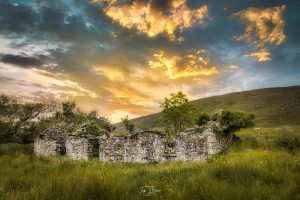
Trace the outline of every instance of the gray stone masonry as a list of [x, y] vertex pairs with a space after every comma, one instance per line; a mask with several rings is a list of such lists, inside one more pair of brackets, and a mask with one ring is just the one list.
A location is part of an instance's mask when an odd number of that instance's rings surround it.
[[174, 141], [167, 142], [164, 136], [157, 132], [149, 131], [140, 131], [128, 136], [116, 137], [109, 137], [105, 135], [100, 137], [96, 137], [91, 135], [79, 134], [69, 134], [66, 136], [62, 129], [55, 130], [53, 129], [48, 129], [36, 139], [34, 146], [35, 152], [36, 154], [45, 156], [60, 155], [66, 151], [66, 155], [72, 159], [76, 160], [81, 159], [86, 160], [97, 157], [102, 161], [138, 163], [149, 163], [153, 162], [158, 163], [174, 161], [201, 161], [209, 159], [212, 156], [224, 150], [227, 146], [226, 140], [217, 136], [212, 130], [211, 126], [204, 128], [196, 128], [188, 129], [182, 132], [175, 137]]
[[72, 159], [74, 160], [78, 160], [82, 159], [83, 160], [87, 160], [98, 156], [99, 148], [99, 142], [98, 138], [91, 136], [80, 136], [68, 135], [66, 141], [66, 155]]
[[156, 132], [148, 131], [138, 132], [133, 135], [121, 137], [115, 137], [108, 139], [105, 137], [100, 138], [99, 155], [99, 159], [102, 161], [127, 162], [143, 163], [154, 162], [165, 162], [164, 152], [165, 154], [165, 140], [162, 135]]
[[47, 156], [52, 156], [61, 155], [65, 154], [65, 147], [66, 133], [63, 127], [63, 125], [57, 125], [51, 127], [47, 129], [36, 138], [34, 144], [34, 151], [36, 155]]
[[159, 162], [157, 163], [172, 161], [199, 161], [206, 160], [211, 157], [211, 156], [220, 152], [227, 146], [225, 140], [220, 138], [214, 134], [211, 128], [201, 129], [203, 128], [192, 128], [194, 129], [189, 129], [177, 135], [173, 143], [169, 144], [161, 134], [155, 132], [147, 131], [135, 133], [134, 135], [129, 136], [108, 138], [105, 136], [100, 138], [99, 147], [99, 159], [102, 161], [125, 162], [142, 163]]

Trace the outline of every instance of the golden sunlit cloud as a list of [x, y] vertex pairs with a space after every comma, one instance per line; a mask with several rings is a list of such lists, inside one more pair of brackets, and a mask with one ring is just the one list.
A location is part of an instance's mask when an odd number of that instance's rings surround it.
[[120, 118], [127, 115], [136, 117], [159, 111], [159, 102], [163, 101], [164, 95], [161, 94], [168, 94], [183, 90], [190, 98], [195, 99], [199, 96], [195, 96], [194, 91], [198, 88], [205, 88], [212, 87], [215, 83], [218, 73], [220, 73], [218, 67], [210, 67], [209, 60], [204, 54], [204, 50], [192, 50], [187, 52], [184, 56], [174, 55], [165, 51], [159, 51], [153, 55], [152, 59], [141, 66], [129, 65], [126, 69], [118, 65], [111, 66], [98, 64], [92, 67], [94, 72], [101, 77], [98, 83], [108, 94], [105, 98], [109, 98], [109, 102], [105, 104], [108, 111], [107, 115], [115, 122], [120, 120]]
[[286, 37], [284, 31], [285, 22], [283, 18], [283, 13], [285, 9], [285, 5], [274, 7], [264, 9], [260, 9], [252, 7], [234, 14], [236, 16], [240, 18], [242, 22], [246, 23], [245, 34], [238, 36], [236, 36], [233, 38], [239, 41], [244, 40], [249, 44], [253, 45], [259, 49], [259, 51], [255, 52], [245, 55], [246, 56], [250, 56], [257, 57], [259, 62], [269, 61], [271, 53], [265, 50], [267, 45], [279, 45], [284, 42]]
[[257, 61], [260, 62], [270, 61], [272, 59], [269, 56], [272, 54], [264, 49], [261, 49], [261, 50], [247, 54], [243, 55], [246, 56], [257, 57]]
[[149, 66], [154, 69], [163, 69], [168, 77], [171, 79], [178, 79], [178, 78], [198, 76], [202, 75], [207, 76], [212, 75], [218, 73], [218, 71], [215, 67], [211, 67], [207, 66], [208, 64], [208, 59], [203, 57], [203, 51], [200, 50], [189, 54], [184, 57], [179, 56], [175, 55], [170, 55], [163, 51], [159, 51], [159, 52], [153, 55], [154, 60], [149, 61]]
[[106, 6], [104, 6], [104, 13], [108, 16], [114, 21], [118, 23], [122, 26], [128, 29], [135, 29], [142, 33], [146, 34], [149, 37], [154, 37], [162, 33], [166, 33], [170, 40], [176, 40], [182, 41], [184, 37], [176, 37], [175, 33], [178, 29], [181, 33], [185, 29], [189, 28], [197, 24], [202, 24], [207, 17], [208, 19], [208, 9], [206, 5], [201, 6], [197, 9], [193, 9], [189, 8], [187, 4], [187, 0], [173, 0], [168, 3], [162, 7], [155, 6], [154, 2], [163, 3], [158, 1], [142, 1], [136, 0], [131, 4], [125, 3], [121, 0], [107, 0], [109, 1], [101, 0], [92, 0], [93, 3], [102, 3], [106, 2]]

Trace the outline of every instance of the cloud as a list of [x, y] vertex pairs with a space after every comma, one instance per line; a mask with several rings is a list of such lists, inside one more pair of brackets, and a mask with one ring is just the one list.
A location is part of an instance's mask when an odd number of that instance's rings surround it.
[[154, 69], [160, 69], [164, 70], [165, 74], [171, 79], [186, 78], [190, 77], [203, 76], [209, 76], [218, 73], [218, 71], [216, 67], [212, 67], [208, 66], [208, 59], [204, 57], [203, 53], [205, 52], [202, 50], [197, 50], [199, 51], [194, 51], [188, 54], [183, 57], [176, 55], [171, 55], [167, 53], [164, 51], [160, 51], [157, 53], [153, 55], [153, 60], [149, 61], [149, 66]]
[[[269, 2], [259, 3], [245, 1], [237, 3], [233, 1], [226, 2], [227, 12], [223, 11], [224, 1], [210, 2], [209, 12], [214, 14], [214, 19], [204, 28], [202, 23], [209, 19], [207, 12], [206, 1], [134, 0], [123, 0], [103, 2], [103, 12], [99, 12], [99, 5], [80, 0], [68, 1], [61, 0], [55, 1], [18, 1], [19, 6], [13, 6], [13, 0], [0, 0], [0, 58], [5, 55], [17, 55], [28, 58], [36, 58], [42, 62], [42, 67], [0, 62], [0, 92], [25, 98], [53, 98], [59, 101], [66, 100], [76, 100], [83, 110], [97, 109], [101, 115], [110, 116], [115, 122], [126, 115], [136, 117], [160, 111], [159, 104], [167, 94], [182, 90], [192, 99], [245, 89], [252, 89], [256, 87], [266, 87], [268, 81], [256, 79], [246, 79], [258, 74], [262, 77], [274, 74], [274, 85], [279, 84], [277, 80], [286, 80], [285, 84], [299, 82], [297, 78], [299, 54], [298, 41], [299, 29], [296, 25], [297, 21], [297, 6], [287, 2], [289, 13], [286, 17], [286, 33], [289, 37], [285, 44], [288, 48], [279, 48], [272, 50], [272, 61], [263, 65], [272, 67], [262, 69], [260, 63], [253, 64], [252, 59], [241, 58], [241, 52], [255, 53], [263, 49], [252, 44], [256, 49], [245, 51], [245, 47], [230, 39], [240, 25], [233, 20], [228, 20], [231, 11], [247, 8], [251, 5], [264, 6], [271, 6]], [[125, 17], [114, 20], [105, 12], [114, 9]], [[277, 46], [276, 42], [271, 44], [265, 43], [265, 52], [270, 52], [270, 47]], [[169, 40], [179, 40], [186, 36], [184, 43], [169, 42]], [[198, 18], [195, 13], [201, 7], [203, 17]], [[126, 26], [120, 25], [122, 20], [126, 21]], [[192, 49], [204, 48], [205, 52]], [[144, 24], [148, 25], [143, 29], [139, 30]], [[247, 20], [242, 20], [248, 26]], [[160, 37], [165, 34], [168, 38]], [[39, 57], [44, 54], [47, 58]], [[132, 26], [127, 29], [127, 24]], [[267, 22], [268, 28], [271, 23]], [[136, 32], [141, 34], [132, 34]]]
[[176, 37], [176, 31], [178, 30], [182, 33], [185, 29], [190, 28], [194, 25], [198, 24], [202, 24], [204, 20], [208, 18], [208, 9], [206, 5], [201, 6], [197, 9], [193, 9], [189, 8], [187, 4], [187, 0], [156, 0], [148, 1], [136, 0], [129, 4], [121, 0], [111, 0], [107, 1], [101, 0], [92, 0], [93, 3], [99, 3], [108, 2], [104, 8], [104, 13], [114, 21], [118, 23], [122, 26], [128, 29], [136, 29], [137, 31], [145, 34], [149, 37], [154, 37], [165, 32], [170, 40], [176, 40], [174, 39], [182, 40], [184, 37]]
[[282, 4], [282, 6], [273, 7], [264, 9], [260, 9], [252, 7], [234, 14], [234, 16], [238, 17], [242, 22], [246, 24], [245, 33], [239, 36], [235, 36], [234, 39], [238, 41], [243, 40], [259, 49], [257, 52], [250, 53], [245, 56], [250, 56], [257, 57], [259, 62], [269, 61], [271, 53], [265, 50], [267, 47], [273, 45], [278, 45], [282, 44], [285, 40], [286, 36], [284, 30], [285, 22], [283, 18], [283, 13], [286, 6]]
[[269, 56], [272, 54], [264, 49], [260, 49], [259, 51], [248, 53], [250, 54], [246, 54], [243, 56], [246, 56], [257, 57], [257, 61], [260, 62], [270, 61], [272, 59]]
[[22, 67], [29, 68], [34, 67], [38, 67], [42, 65], [43, 63], [43, 62], [40, 58], [34, 57], [30, 57], [18, 55], [6, 54], [0, 58], [0, 62], [4, 62], [3, 63], [16, 65]]
[[[82, 96], [86, 96], [90, 98], [96, 98], [97, 94], [87, 89], [79, 83], [69, 80], [68, 80], [66, 76], [61, 76], [57, 74], [53, 74], [44, 70], [27, 68], [22, 68], [15, 66], [0, 63], [1, 68], [0, 73], [5, 76], [4, 81], [0, 76], [1, 85], [0, 92], [8, 91], [11, 94], [22, 96], [26, 100], [34, 97], [39, 98], [40, 96], [38, 92], [42, 89], [44, 92], [48, 93], [50, 98], [52, 97], [58, 100], [62, 100], [74, 97]], [[15, 83], [12, 84], [6, 81], [12, 81]]]
[[241, 67], [240, 67], [236, 65], [231, 65], [227, 67], [229, 72], [233, 72], [232, 73], [236, 72], [240, 72], [242, 70]]

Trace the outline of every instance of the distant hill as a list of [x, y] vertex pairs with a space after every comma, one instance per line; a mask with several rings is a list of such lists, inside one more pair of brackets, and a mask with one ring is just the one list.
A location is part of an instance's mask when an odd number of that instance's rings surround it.
[[[222, 109], [242, 110], [254, 113], [256, 115], [255, 124], [256, 127], [271, 127], [291, 125], [300, 125], [300, 86], [293, 86], [289, 87], [285, 87], [271, 88], [259, 89], [248, 91], [239, 92], [205, 98], [193, 101], [193, 102], [199, 106], [202, 111], [213, 112]], [[150, 115], [130, 120], [139, 127], [152, 127], [157, 126], [157, 120], [160, 115], [160, 113]], [[116, 124], [118, 131], [123, 131], [124, 129], [121, 123]]]

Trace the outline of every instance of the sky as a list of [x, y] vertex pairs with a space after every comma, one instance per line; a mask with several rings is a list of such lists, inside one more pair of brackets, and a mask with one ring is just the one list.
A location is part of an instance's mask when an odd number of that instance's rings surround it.
[[260, 88], [300, 85], [300, 1], [296, 0], [253, 0], [249, 1], [231, 0], [65, 0], [0, 0], [0, 92], [25, 101], [38, 101], [51, 99], [59, 102], [69, 100], [76, 101], [81, 109], [86, 111], [97, 110], [100, 115], [106, 116], [115, 123], [125, 116], [133, 118], [160, 111], [160, 102], [171, 93], [182, 91], [192, 100], [215, 95]]

